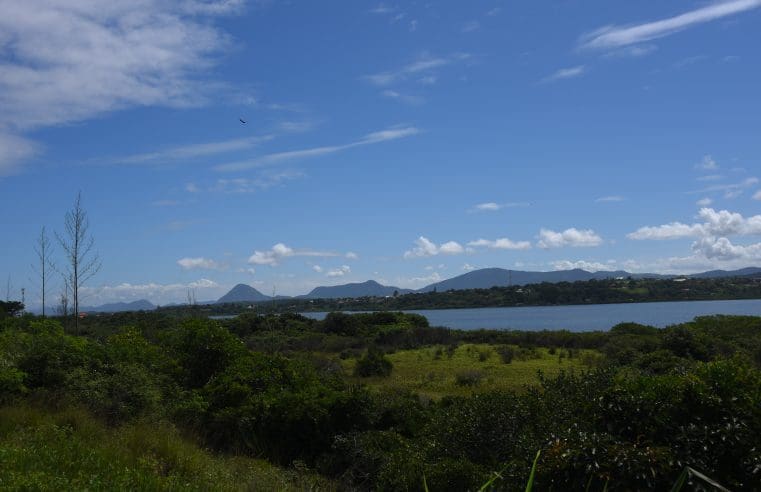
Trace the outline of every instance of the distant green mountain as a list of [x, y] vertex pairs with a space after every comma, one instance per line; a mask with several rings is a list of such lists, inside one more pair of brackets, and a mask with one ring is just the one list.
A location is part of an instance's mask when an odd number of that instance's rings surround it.
[[689, 277], [700, 278], [714, 278], [731, 277], [738, 276], [761, 275], [761, 268], [755, 267], [749, 267], [741, 269], [732, 271], [718, 270], [709, 271], [692, 275]]
[[80, 311], [93, 313], [97, 312], [106, 313], [122, 312], [127, 311], [146, 311], [153, 310], [157, 307], [150, 302], [144, 299], [127, 303], [123, 302], [114, 303], [110, 303], [95, 307], [84, 307], [80, 309]]
[[452, 290], [460, 290], [480, 288], [490, 288], [496, 286], [516, 286], [546, 282], [554, 283], [559, 282], [570, 282], [622, 277], [645, 278], [661, 278], [665, 276], [654, 274], [634, 274], [624, 271], [610, 271], [590, 272], [580, 269], [544, 272], [536, 272], [504, 269], [500, 268], [486, 268], [469, 272], [456, 277], [435, 283], [422, 288], [417, 292], [430, 292], [434, 290], [441, 292]]
[[362, 283], [352, 283], [334, 286], [317, 287], [308, 294], [300, 297], [305, 298], [311, 298], [315, 299], [320, 298], [326, 299], [331, 298], [379, 297], [392, 296], [396, 291], [399, 295], [414, 292], [409, 289], [403, 289], [391, 286], [385, 286], [373, 280], [369, 280]]
[[263, 294], [256, 289], [246, 284], [238, 284], [229, 291], [229, 292], [217, 300], [217, 303], [253, 302], [257, 302], [270, 300], [272, 298]]

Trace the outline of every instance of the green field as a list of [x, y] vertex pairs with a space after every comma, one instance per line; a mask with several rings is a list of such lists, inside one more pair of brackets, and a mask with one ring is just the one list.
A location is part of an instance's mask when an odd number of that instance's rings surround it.
[[[598, 359], [598, 353], [592, 350], [577, 350], [570, 359], [568, 350], [558, 350], [553, 355], [548, 348], [538, 348], [532, 351], [524, 350], [514, 347], [516, 354], [511, 363], [504, 363], [492, 344], [461, 344], [450, 354], [444, 346], [430, 347], [411, 350], [400, 350], [387, 355], [393, 366], [392, 374], [388, 377], [354, 378], [358, 381], [380, 390], [405, 389], [436, 399], [446, 396], [466, 396], [478, 391], [501, 390], [521, 390], [525, 385], [537, 382], [539, 371], [548, 376], [554, 375], [563, 370], [579, 370], [588, 367]], [[355, 358], [341, 361], [345, 371], [351, 376], [356, 362]]]

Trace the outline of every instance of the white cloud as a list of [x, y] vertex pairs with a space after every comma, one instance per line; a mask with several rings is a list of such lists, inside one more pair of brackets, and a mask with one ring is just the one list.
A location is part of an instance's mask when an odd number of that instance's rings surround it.
[[578, 77], [584, 74], [586, 69], [584, 65], [577, 66], [559, 69], [552, 74], [542, 79], [541, 82], [545, 83], [560, 80], [573, 78]]
[[439, 246], [432, 242], [424, 236], [421, 236], [415, 241], [416, 247], [411, 250], [407, 251], [403, 255], [405, 259], [417, 258], [434, 256], [439, 254], [450, 255], [460, 254], [465, 252], [464, 248], [458, 243], [454, 241], [447, 242]]
[[752, 197], [754, 200], [758, 200], [761, 201], [761, 190], [760, 190], [756, 192]]
[[296, 250], [282, 243], [277, 243], [269, 250], [263, 251], [255, 250], [253, 255], [249, 256], [248, 263], [256, 265], [264, 265], [275, 266], [279, 265], [282, 260], [292, 257], [335, 257], [340, 256], [338, 253], [330, 252], [307, 250]]
[[467, 22], [462, 26], [461, 30], [463, 33], [467, 33], [472, 32], [477, 30], [481, 27], [479, 22], [475, 20], [472, 20]]
[[598, 262], [592, 262], [581, 260], [576, 261], [562, 260], [551, 262], [552, 267], [556, 270], [567, 270], [580, 269], [592, 272], [605, 271], [611, 271], [611, 265]]
[[203, 278], [189, 283], [176, 283], [168, 284], [150, 283], [142, 284], [122, 283], [117, 285], [94, 287], [85, 286], [80, 290], [83, 301], [89, 305], [96, 305], [108, 302], [127, 302], [142, 299], [146, 299], [154, 303], [162, 303], [184, 301], [188, 290], [197, 291], [196, 296], [199, 301], [207, 299], [203, 297], [215, 298], [221, 295], [221, 286], [213, 280]]
[[641, 240], [664, 240], [695, 236], [699, 234], [701, 229], [698, 224], [690, 225], [678, 222], [671, 223], [658, 226], [649, 226], [641, 227], [636, 231], [627, 235], [628, 239]]
[[351, 273], [351, 268], [347, 265], [343, 265], [340, 267], [335, 269], [329, 270], [326, 274], [327, 277], [341, 277]]
[[396, 9], [390, 7], [383, 3], [380, 3], [379, 5], [369, 11], [370, 13], [375, 14], [389, 14], [395, 12]]
[[463, 270], [467, 272], [472, 271], [477, 269], [479, 268], [468, 263], [465, 263], [462, 267]]
[[398, 278], [395, 283], [400, 287], [405, 288], [410, 288], [414, 289], [426, 286], [435, 283], [440, 282], [442, 278], [439, 272], [432, 272], [430, 275], [418, 277], [404, 278]]
[[705, 155], [700, 163], [696, 164], [695, 168], [703, 170], [716, 170], [720, 168], [713, 158], [709, 155]]
[[213, 260], [201, 257], [192, 258], [190, 257], [180, 259], [176, 263], [185, 270], [201, 269], [210, 270], [218, 270], [222, 269], [222, 266]]
[[574, 228], [570, 228], [561, 232], [557, 232], [546, 229], [541, 229], [539, 235], [539, 240], [537, 246], [544, 249], [551, 248], [555, 248], [568, 246], [573, 247], [590, 247], [599, 246], [602, 242], [602, 238], [591, 229], [581, 230]]
[[275, 135], [264, 135], [236, 139], [232, 139], [171, 147], [160, 151], [131, 155], [98, 162], [103, 163], [142, 164], [149, 165], [184, 160], [192, 160], [202, 157], [250, 149], [262, 143], [273, 139]]
[[283, 162], [331, 154], [357, 147], [391, 141], [416, 135], [421, 132], [416, 127], [394, 127], [388, 129], [368, 134], [358, 140], [346, 144], [327, 146], [268, 154], [253, 159], [217, 165], [213, 167], [214, 170], [223, 172], [240, 171], [263, 166], [279, 164]]
[[323, 271], [323, 268], [319, 265], [313, 265], [312, 268], [315, 272], [320, 273], [324, 272]]
[[475, 205], [472, 210], [477, 212], [498, 211], [507, 208], [528, 207], [530, 203], [524, 202], [511, 202], [505, 203], [488, 202]]
[[501, 238], [494, 240], [480, 239], [467, 243], [468, 246], [475, 247], [486, 247], [491, 249], [510, 250], [526, 250], [531, 248], [531, 243], [528, 241], [513, 241], [507, 238]]
[[21, 164], [25, 161], [39, 153], [40, 149], [38, 145], [31, 141], [19, 136], [5, 133], [2, 132], [2, 124], [0, 124], [0, 177], [11, 175], [20, 171]]
[[215, 184], [207, 190], [211, 192], [234, 193], [252, 193], [268, 189], [284, 182], [302, 178], [306, 176], [303, 172], [291, 170], [280, 172], [273, 172], [269, 171], [261, 173], [257, 178], [242, 178], [218, 179]]
[[352, 260], [357, 260], [359, 257], [357, 253], [350, 251], [345, 254], [345, 256], [346, 258]]
[[728, 238], [708, 236], [699, 239], [693, 243], [692, 248], [695, 253], [711, 260], [715, 259], [720, 261], [743, 260], [757, 261], [761, 259], [761, 243], [757, 243], [745, 246], [733, 244]]
[[365, 76], [364, 78], [375, 85], [382, 86], [388, 86], [392, 84], [406, 79], [409, 77], [423, 74], [430, 75], [436, 69], [464, 61], [469, 59], [470, 55], [466, 53], [456, 53], [452, 55], [444, 57], [433, 57], [426, 55], [420, 57], [415, 61], [397, 69]]
[[724, 178], [724, 176], [719, 174], [712, 174], [710, 175], [706, 175], [697, 177], [696, 180], [701, 181], [716, 181], [720, 180]]
[[386, 89], [381, 92], [381, 95], [390, 99], [394, 99], [407, 104], [416, 105], [424, 103], [425, 101], [422, 97], [413, 95], [403, 94], [391, 89]]
[[697, 25], [756, 8], [761, 7], [761, 0], [733, 0], [718, 2], [668, 18], [641, 24], [625, 26], [607, 26], [582, 36], [581, 47], [589, 49], [612, 49], [643, 42], [667, 36], [688, 28]]
[[[0, 129], [16, 134], [39, 128], [87, 120], [112, 111], [133, 107], [156, 106], [183, 107], [204, 104], [224, 86], [202, 78], [213, 65], [214, 58], [230, 46], [230, 38], [213, 25], [211, 16], [232, 13], [240, 8], [242, 1], [126, 0], [74, 0], [62, 1], [40, 0], [3, 0], [0, 7]], [[28, 143], [14, 146], [15, 152], [11, 159], [0, 154], [0, 168], [6, 172], [11, 162], [29, 157], [34, 146]]]
[[190, 193], [196, 193], [200, 191], [200, 190], [195, 183], [190, 182], [185, 185], [185, 190]]
[[740, 182], [724, 184], [713, 185], [705, 188], [689, 192], [690, 193], [700, 193], [723, 192], [726, 198], [735, 198], [740, 195], [746, 190], [753, 187], [759, 183], [758, 177], [749, 177]]
[[701, 207], [706, 207], [710, 206], [713, 202], [714, 201], [710, 198], [706, 197], [697, 201], [696, 204]]
[[641, 57], [646, 56], [654, 52], [658, 49], [656, 45], [652, 44], [645, 44], [641, 45], [628, 46], [617, 49], [606, 54], [605, 57], [608, 58]]
[[460, 254], [464, 252], [464, 248], [458, 243], [454, 241], [450, 241], [443, 244], [439, 247], [439, 253], [446, 255], [453, 255]]
[[698, 217], [702, 222], [689, 225], [678, 222], [652, 227], [643, 227], [634, 232], [627, 235], [628, 238], [638, 240], [651, 240], [674, 239], [689, 237], [713, 237], [733, 235], [754, 235], [761, 234], [761, 214], [745, 218], [741, 214], [725, 210], [717, 211], [711, 208], [703, 208], [698, 212]]
[[599, 203], [608, 202], [620, 202], [625, 200], [625, 198], [621, 196], [617, 195], [610, 195], [612, 196], [607, 196], [601, 197], [596, 199], [595, 202]]

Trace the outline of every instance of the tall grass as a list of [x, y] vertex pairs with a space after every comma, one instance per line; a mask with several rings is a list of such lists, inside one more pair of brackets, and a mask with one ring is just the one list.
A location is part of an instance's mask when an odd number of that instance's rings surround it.
[[264, 461], [241, 457], [216, 456], [200, 448], [181, 436], [175, 428], [168, 424], [138, 423], [115, 428], [105, 427], [86, 412], [78, 408], [50, 411], [24, 405], [0, 408], [0, 489], [5, 490], [273, 490], [334, 490], [331, 483], [308, 472], [277, 468]]

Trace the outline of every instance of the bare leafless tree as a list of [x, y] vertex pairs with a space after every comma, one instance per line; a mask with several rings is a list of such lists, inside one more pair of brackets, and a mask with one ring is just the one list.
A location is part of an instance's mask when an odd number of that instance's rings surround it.
[[83, 208], [81, 202], [81, 191], [77, 195], [72, 209], [66, 213], [64, 222], [65, 230], [62, 235], [56, 234], [57, 239], [65, 255], [66, 263], [64, 275], [68, 283], [68, 289], [72, 295], [72, 307], [75, 319], [75, 330], [78, 331], [80, 288], [100, 270], [102, 264], [98, 254], [94, 249], [94, 239], [89, 233], [89, 220], [86, 212]]
[[60, 316], [64, 317], [68, 316], [69, 306], [69, 295], [68, 280], [64, 275], [63, 280], [63, 284], [61, 293], [60, 293], [58, 306], [56, 308], [56, 313]]
[[37, 264], [32, 264], [32, 268], [40, 281], [40, 286], [42, 306], [42, 316], [44, 317], [46, 313], [46, 295], [48, 284], [49, 273], [55, 269], [52, 259], [53, 252], [53, 248], [44, 226], [43, 226], [34, 248], [37, 258]]

